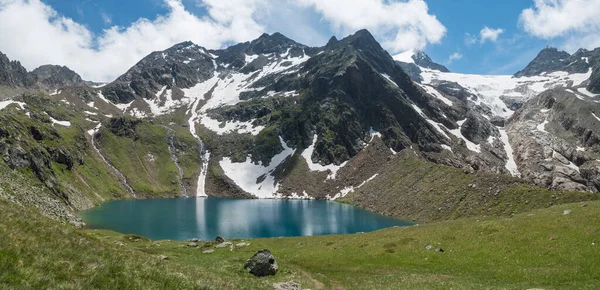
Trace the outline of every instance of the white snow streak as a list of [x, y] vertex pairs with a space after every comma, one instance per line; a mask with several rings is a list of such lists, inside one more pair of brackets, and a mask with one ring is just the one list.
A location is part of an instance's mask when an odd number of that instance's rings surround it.
[[310, 170], [313, 171], [323, 172], [328, 171], [331, 173], [327, 177], [328, 180], [332, 180], [336, 179], [337, 172], [347, 164], [347, 161], [338, 166], [333, 164], [327, 165], [325, 166], [317, 163], [313, 163], [312, 158], [314, 151], [314, 147], [317, 141], [318, 136], [315, 134], [313, 138], [313, 141], [311, 145], [303, 151], [302, 155], [308, 164]]
[[509, 141], [509, 137], [505, 129], [503, 128], [498, 127], [501, 137], [501, 139], [504, 144], [504, 148], [508, 159], [505, 166], [508, 171], [515, 177], [521, 177], [521, 174], [514, 158], [514, 152], [512, 147]]

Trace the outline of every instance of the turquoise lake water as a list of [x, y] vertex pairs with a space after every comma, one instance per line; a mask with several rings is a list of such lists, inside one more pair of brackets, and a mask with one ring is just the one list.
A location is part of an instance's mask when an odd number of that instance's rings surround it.
[[409, 222], [387, 217], [345, 204], [327, 201], [303, 200], [260, 200], [203, 198], [182, 198], [176, 199], [127, 200], [109, 202], [82, 213], [82, 218], [92, 229], [107, 229], [127, 234], [136, 234], [156, 240], [186, 240], [192, 238], [199, 238], [203, 240], [213, 240], [217, 235], [230, 239], [325, 235], [330, 234], [344, 234], [373, 231], [394, 226], [407, 226], [413, 224]]

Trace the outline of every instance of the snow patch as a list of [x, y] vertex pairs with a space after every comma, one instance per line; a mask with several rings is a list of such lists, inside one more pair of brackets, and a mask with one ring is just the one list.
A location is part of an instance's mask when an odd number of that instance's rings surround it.
[[24, 110], [24, 105], [25, 107], [26, 103], [10, 100], [5, 100], [7, 101], [0, 101], [0, 110], [2, 110], [9, 106], [9, 105], [13, 104], [17, 104], [20, 108]]
[[281, 137], [279, 137], [281, 144], [284, 149], [282, 152], [274, 156], [268, 166], [263, 166], [260, 161], [259, 164], [254, 164], [249, 157], [244, 163], [233, 163], [230, 157], [226, 157], [219, 163], [224, 172], [229, 178], [233, 180], [235, 184], [245, 191], [254, 195], [259, 198], [274, 198], [279, 188], [279, 184], [275, 180], [273, 173], [277, 167], [296, 152], [296, 149], [289, 148]]
[[452, 106], [453, 104], [453, 102], [449, 99], [444, 96], [438, 91], [434, 88], [430, 86], [416, 83], [417, 84], [421, 87], [429, 94], [440, 100], [448, 106]]
[[450, 146], [443, 144], [441, 146], [442, 148], [451, 152], [453, 152], [453, 150]]
[[53, 125], [58, 125], [66, 127], [70, 127], [71, 126], [71, 122], [67, 121], [60, 121], [55, 119], [50, 116], [49, 117]]
[[515, 78], [509, 75], [476, 75], [452, 73], [443, 73], [432, 69], [421, 68], [422, 72], [423, 84], [434, 84], [440, 81], [456, 82], [478, 98], [474, 102], [479, 105], [484, 104], [492, 109], [493, 115], [508, 118], [514, 114], [499, 97], [503, 96], [507, 97], [520, 98], [523, 100], [527, 100], [546, 90], [559, 87], [574, 87], [579, 86], [591, 77], [592, 70], [582, 74], [570, 74], [566, 72], [555, 72], [541, 76]]
[[600, 121], [600, 117], [598, 117], [595, 113], [591, 113], [593, 117], [597, 119], [599, 121]]
[[325, 166], [317, 163], [313, 163], [312, 156], [314, 152], [314, 148], [318, 138], [319, 137], [315, 134], [313, 138], [313, 141], [311, 145], [303, 151], [302, 156], [306, 161], [311, 171], [315, 171], [322, 172], [328, 171], [331, 173], [327, 176], [327, 180], [335, 180], [336, 178], [337, 172], [347, 164], [347, 161], [338, 166], [333, 164], [327, 165]]
[[578, 88], [578, 92], [586, 96], [593, 98], [597, 96], [600, 96], [600, 94], [595, 94], [591, 92], [585, 88], [581, 87], [583, 88]]
[[521, 174], [514, 158], [514, 151], [509, 141], [509, 137], [506, 131], [506, 129], [499, 127], [498, 128], [500, 133], [501, 139], [501, 140], [504, 144], [504, 148], [508, 159], [505, 166], [507, 170], [511, 173], [512, 176], [517, 177], [521, 177]]
[[413, 50], [409, 50], [402, 53], [398, 54], [394, 56], [393, 57], [394, 60], [406, 63], [415, 63], [413, 58], [412, 57], [415, 53], [415, 51]]
[[370, 127], [369, 133], [371, 137], [370, 141], [368, 142], [372, 142], [376, 136], [380, 138], [381, 140], [382, 138], [382, 134], [374, 130], [373, 127]]
[[211, 118], [206, 115], [201, 115], [200, 123], [210, 130], [217, 133], [219, 135], [230, 134], [232, 133], [245, 134], [249, 133], [255, 136], [259, 134], [265, 127], [263, 126], [254, 126], [253, 123], [256, 120], [246, 121], [248, 122], [234, 121], [221, 122]]
[[397, 88], [399, 88], [399, 87], [396, 82], [393, 81], [389, 75], [385, 74], [381, 74], [383, 77], [391, 83]]
[[548, 133], [548, 131], [546, 131], [546, 125], [550, 122], [546, 119], [543, 123], [539, 124], [536, 128], [536, 130], [544, 133]]
[[354, 192], [357, 189], [359, 189], [376, 178], [379, 174], [376, 174], [364, 181], [359, 185], [355, 188], [354, 186], [350, 186], [346, 187], [333, 197], [328, 196], [329, 201], [330, 200], [334, 200], [345, 197], [346, 196], [350, 193]]
[[466, 145], [469, 150], [479, 153], [481, 153], [481, 146], [472, 142], [465, 137], [464, 136], [461, 131], [462, 126], [466, 121], [468, 119], [465, 119], [456, 123], [459, 125], [459, 129], [449, 130], [451, 134], [452, 134], [458, 138], [464, 140]]
[[427, 117], [424, 113], [415, 103], [411, 104], [414, 110], [420, 115], [430, 124], [439, 132], [445, 137], [448, 139], [451, 139], [442, 128], [443, 125], [440, 123], [435, 122]]

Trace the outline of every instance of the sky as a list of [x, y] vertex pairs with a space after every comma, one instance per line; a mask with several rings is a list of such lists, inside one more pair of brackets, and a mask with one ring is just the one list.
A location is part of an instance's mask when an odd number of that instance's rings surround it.
[[592, 49], [600, 46], [600, 0], [300, 0], [12, 0], [0, 0], [0, 50], [13, 60], [19, 60], [29, 71], [43, 64], [67, 65], [88, 80], [103, 82], [112, 81], [152, 51], [164, 50], [175, 44], [188, 40], [207, 48], [217, 49], [241, 42], [250, 41], [265, 33], [280, 32], [298, 42], [312, 46], [323, 46], [332, 35], [342, 38], [364, 28], [368, 29], [392, 56], [408, 50], [423, 50], [435, 61], [445, 65], [453, 72], [483, 74], [513, 74], [526, 66], [548, 44], [571, 53], [580, 48]]

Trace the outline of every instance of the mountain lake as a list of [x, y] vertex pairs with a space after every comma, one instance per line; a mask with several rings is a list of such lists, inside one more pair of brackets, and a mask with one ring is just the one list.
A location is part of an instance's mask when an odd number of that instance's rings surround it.
[[179, 198], [173, 199], [128, 200], [108, 202], [80, 214], [89, 228], [111, 230], [126, 234], [135, 234], [155, 240], [185, 240], [193, 238], [204, 240], [213, 240], [217, 235], [230, 239], [306, 236], [368, 232], [396, 226], [409, 226], [415, 223], [388, 217], [345, 204], [330, 201], [314, 200], [238, 199], [203, 198]]

